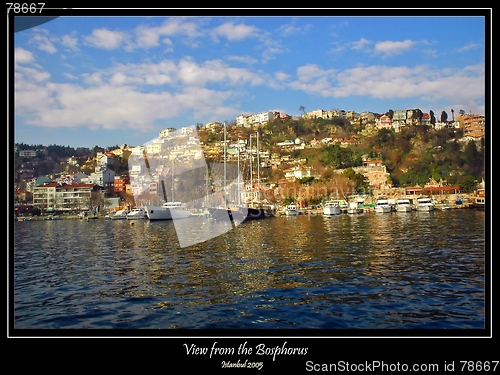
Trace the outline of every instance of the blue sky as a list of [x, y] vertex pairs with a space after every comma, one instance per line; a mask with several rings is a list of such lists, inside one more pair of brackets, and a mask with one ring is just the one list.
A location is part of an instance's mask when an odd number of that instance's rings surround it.
[[481, 16], [460, 17], [333, 16], [201, 17], [130, 17], [60, 17], [35, 27], [15, 33], [13, 51], [15, 55], [14, 93], [15, 111], [14, 138], [17, 143], [86, 147], [143, 144], [158, 136], [158, 132], [167, 127], [177, 128], [215, 121], [234, 121], [236, 116], [272, 110], [298, 116], [303, 105], [306, 112], [318, 109], [384, 113], [389, 110], [419, 108], [424, 112], [434, 111], [438, 119], [443, 109], [451, 117], [451, 109], [485, 115], [486, 66], [485, 53], [491, 49], [484, 37], [490, 32]]

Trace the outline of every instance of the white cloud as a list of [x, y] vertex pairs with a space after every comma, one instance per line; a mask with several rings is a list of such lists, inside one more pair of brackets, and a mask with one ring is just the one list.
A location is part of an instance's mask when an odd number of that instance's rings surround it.
[[337, 75], [337, 85], [332, 92], [334, 97], [365, 96], [380, 99], [413, 98], [423, 98], [427, 100], [435, 100], [444, 99], [453, 102], [471, 102], [484, 97], [484, 65], [468, 67], [461, 70], [432, 70], [429, 66], [403, 67], [375, 66], [353, 68], [342, 72]]
[[63, 76], [71, 80], [78, 80], [79, 78], [71, 74], [71, 73], [66, 72], [62, 74], [64, 75]]
[[335, 75], [335, 70], [333, 69], [325, 70], [314, 64], [308, 64], [297, 68], [297, 74], [298, 80], [294, 81], [289, 84], [292, 89], [300, 90], [317, 95], [328, 96], [332, 87], [332, 83], [331, 81]]
[[[157, 85], [168, 84], [175, 88], [178, 88], [185, 84], [188, 87], [204, 87], [209, 84], [216, 84], [236, 86], [245, 84], [258, 85], [266, 84], [266, 79], [264, 73], [255, 73], [247, 69], [231, 67], [221, 60], [209, 60], [200, 64], [186, 57], [177, 63], [170, 60], [164, 60], [158, 63], [128, 64], [126, 65], [120, 64], [111, 69], [106, 72], [102, 72], [100, 79], [106, 79], [103, 77], [111, 77], [109, 81], [112, 85], [121, 84], [130, 84]], [[96, 77], [88, 77], [87, 80], [94, 82]]]
[[352, 49], [355, 50], [365, 50], [366, 46], [367, 46], [373, 43], [372, 42], [364, 38], [361, 38], [359, 41], [355, 42], [352, 43]]
[[35, 47], [48, 53], [51, 54], [55, 53], [57, 50], [52, 42], [47, 35], [49, 35], [48, 31], [44, 29], [34, 29], [34, 34], [30, 41], [33, 45], [34, 43]]
[[297, 26], [296, 24], [297, 18], [294, 18], [291, 23], [285, 24], [283, 25], [278, 28], [278, 32], [283, 36], [288, 36], [293, 35], [304, 34], [308, 32], [313, 28], [313, 24], [307, 24], [303, 26]]
[[136, 28], [135, 32], [137, 36], [136, 38], [136, 42], [139, 47], [146, 48], [160, 45], [159, 41], [161, 34], [158, 27], [149, 28], [145, 26], [140, 26]]
[[86, 83], [92, 85], [99, 85], [103, 83], [102, 76], [101, 78], [102, 73], [98, 72], [94, 72], [96, 73], [89, 74], [85, 73], [81, 75], [84, 77]]
[[247, 56], [228, 56], [227, 55], [226, 60], [230, 61], [234, 61], [244, 63], [248, 65], [256, 64], [258, 61], [258, 60], [250, 56], [246, 55]]
[[[173, 118], [189, 111], [200, 118], [207, 116], [217, 119], [221, 116], [234, 116], [236, 109], [226, 105], [225, 101], [238, 95], [237, 91], [210, 89], [202, 86], [211, 83], [220, 83], [239, 87], [243, 84], [263, 84], [265, 81], [257, 75], [244, 69], [233, 68], [218, 60], [208, 61], [200, 65], [189, 60], [184, 60], [176, 64], [171, 61], [166, 60], [159, 63], [117, 65], [109, 70], [82, 75], [89, 87], [84, 87], [70, 83], [64, 84], [48, 82], [49, 74], [36, 69], [22, 66], [18, 67], [16, 73], [16, 114], [24, 118], [25, 124], [51, 128], [66, 127], [70, 128], [84, 126], [94, 129], [133, 129], [137, 131], [152, 131], [154, 121]], [[158, 85], [171, 84], [170, 91], [147, 92], [141, 91], [142, 85]], [[19, 50], [20, 56], [29, 61], [29, 55]], [[78, 78], [68, 73], [63, 74], [72, 80]]]
[[158, 28], [158, 32], [162, 35], [170, 36], [177, 35], [183, 36], [189, 38], [194, 38], [202, 36], [203, 34], [199, 29], [198, 24], [187, 19], [183, 18], [170, 18], [164, 22], [165, 23]]
[[401, 54], [410, 50], [416, 43], [415, 41], [407, 40], [402, 41], [389, 41], [377, 42], [374, 47], [374, 52], [377, 53], [382, 54], [387, 57], [396, 55]]
[[16, 48], [15, 49], [15, 62], [23, 64], [24, 63], [29, 63], [34, 61], [34, 57], [32, 53], [23, 48], [19, 47], [18, 47]]
[[127, 39], [127, 35], [123, 32], [119, 31], [113, 31], [103, 28], [98, 29], [94, 29], [91, 35], [89, 35], [84, 38], [86, 42], [95, 47], [111, 50], [117, 48]]
[[289, 80], [291, 76], [290, 75], [283, 72], [276, 72], [274, 75], [277, 80], [280, 81], [284, 81]]
[[477, 49], [481, 47], [480, 45], [475, 43], [470, 42], [465, 45], [457, 50], [459, 52], [465, 52], [473, 49]]
[[69, 35], [63, 35], [61, 38], [61, 44], [69, 48], [73, 51], [77, 51], [79, 50], [77, 46], [78, 40], [76, 37], [73, 37]]
[[49, 79], [50, 75], [48, 72], [42, 71], [36, 67], [29, 67], [18, 65], [16, 68], [16, 86], [25, 80], [27, 81], [31, 81], [36, 83], [44, 81]]
[[254, 37], [258, 35], [258, 29], [253, 26], [248, 26], [244, 24], [238, 24], [236, 25], [232, 22], [227, 22], [217, 27], [212, 30], [212, 34], [215, 36], [222, 36], [226, 38], [231, 41], [240, 40], [250, 37]]
[[484, 63], [466, 67], [460, 70], [444, 69], [439, 70], [423, 65], [413, 67], [369, 66], [362, 66], [342, 71], [337, 71], [333, 69], [324, 69], [316, 65], [309, 64], [297, 68], [297, 80], [287, 84], [290, 88], [319, 96], [341, 98], [345, 98], [355, 96], [379, 99], [390, 99], [413, 98], [430, 101], [444, 100], [453, 103], [467, 103], [472, 108], [477, 108], [479, 103], [484, 100], [485, 90]]

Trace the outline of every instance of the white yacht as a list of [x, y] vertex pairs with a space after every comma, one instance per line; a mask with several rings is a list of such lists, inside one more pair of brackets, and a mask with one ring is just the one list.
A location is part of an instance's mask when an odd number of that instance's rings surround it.
[[349, 207], [347, 211], [348, 214], [355, 214], [362, 213], [363, 211], [363, 209], [359, 207], [359, 206], [358, 202], [350, 202], [349, 205]]
[[435, 207], [431, 197], [420, 197], [418, 198], [417, 199], [417, 203], [416, 207], [417, 211], [433, 211]]
[[159, 220], [168, 220], [188, 218], [191, 216], [191, 213], [184, 203], [178, 202], [167, 202], [162, 205], [158, 206], [148, 205], [145, 206], [145, 211], [148, 219], [152, 221]]
[[375, 208], [375, 212], [380, 213], [390, 213], [391, 211], [391, 207], [389, 203], [388, 199], [384, 199], [380, 198], [382, 199], [378, 199]]
[[396, 211], [399, 212], [410, 212], [412, 211], [412, 207], [411, 203], [409, 199], [401, 198], [397, 200], [396, 205]]
[[129, 212], [127, 213], [126, 218], [128, 220], [140, 219], [144, 219], [147, 217], [144, 209], [142, 208], [134, 208]]
[[339, 215], [342, 213], [340, 205], [338, 200], [332, 200], [325, 202], [323, 205], [323, 214], [328, 216], [335, 215]]
[[128, 210], [124, 209], [122, 209], [117, 211], [113, 214], [109, 215], [109, 219], [114, 220], [123, 220], [127, 219]]
[[297, 205], [295, 204], [290, 204], [286, 206], [284, 212], [286, 216], [297, 216], [301, 213], [300, 212]]

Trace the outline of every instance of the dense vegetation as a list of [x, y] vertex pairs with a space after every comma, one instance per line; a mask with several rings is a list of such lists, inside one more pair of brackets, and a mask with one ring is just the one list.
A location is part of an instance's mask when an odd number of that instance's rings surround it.
[[[330, 119], [303, 119], [275, 120], [258, 129], [261, 141], [261, 150], [267, 150], [273, 153], [283, 153], [277, 143], [298, 138], [308, 142], [314, 139], [319, 140], [329, 137], [339, 140], [356, 140], [349, 146], [341, 146], [339, 141], [316, 148], [295, 149], [291, 154], [294, 159], [307, 159], [307, 165], [314, 167], [325, 180], [331, 177], [331, 169], [343, 169], [362, 165], [363, 157], [381, 159], [387, 168], [392, 184], [397, 187], [425, 185], [431, 178], [449, 185], [459, 185], [462, 191], [472, 191], [484, 176], [485, 168], [484, 137], [478, 145], [475, 141], [463, 142], [458, 141], [464, 136], [460, 129], [448, 128], [436, 130], [426, 125], [410, 125], [405, 127], [398, 133], [390, 129], [377, 130], [372, 127], [370, 132], [360, 124], [352, 124], [345, 119], [334, 118]], [[245, 129], [229, 126], [227, 140], [255, 133], [255, 129]], [[200, 140], [221, 141], [221, 135], [199, 131]], [[284, 174], [274, 172], [269, 178], [275, 180]], [[364, 182], [358, 179], [357, 186], [362, 186]]]

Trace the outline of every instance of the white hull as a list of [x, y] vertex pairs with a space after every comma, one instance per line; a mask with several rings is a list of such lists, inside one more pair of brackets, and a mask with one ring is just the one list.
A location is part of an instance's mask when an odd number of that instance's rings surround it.
[[363, 211], [362, 209], [358, 207], [358, 203], [356, 202], [352, 202], [349, 204], [349, 208], [347, 209], [347, 213], [350, 214], [355, 214], [362, 213]]
[[387, 199], [379, 199], [375, 207], [375, 212], [378, 213], [389, 213], [393, 210], [392, 209]]
[[284, 212], [286, 216], [298, 216], [300, 212], [295, 204], [291, 204], [291, 205], [286, 206]]
[[416, 207], [417, 211], [422, 211], [426, 212], [433, 211], [434, 209], [434, 204], [433, 204], [431, 199], [429, 198], [418, 198], [417, 201], [417, 205]]
[[417, 205], [417, 211], [422, 211], [427, 212], [435, 210], [433, 205], [421, 204], [422, 205]]
[[114, 220], [126, 220], [127, 218], [127, 216], [125, 215], [111, 215], [110, 214], [109, 219]]
[[412, 207], [410, 201], [407, 199], [399, 199], [396, 204], [396, 211], [399, 212], [410, 212], [412, 211]]
[[323, 214], [328, 216], [335, 215], [339, 215], [341, 214], [341, 210], [339, 206], [334, 206], [336, 207], [324, 207], [323, 210]]
[[148, 219], [153, 221], [156, 220], [175, 220], [180, 219], [189, 218], [191, 215], [190, 211], [184, 209], [170, 208], [163, 206], [145, 206], [146, 211]]
[[409, 205], [398, 205], [396, 210], [398, 211], [396, 212], [410, 212], [412, 211], [412, 207]]
[[128, 213], [126, 217], [127, 220], [132, 220], [145, 219], [145, 211], [142, 209], [134, 209]]
[[391, 207], [389, 206], [376, 206], [375, 208], [375, 212], [380, 213], [390, 213], [391, 211]]

